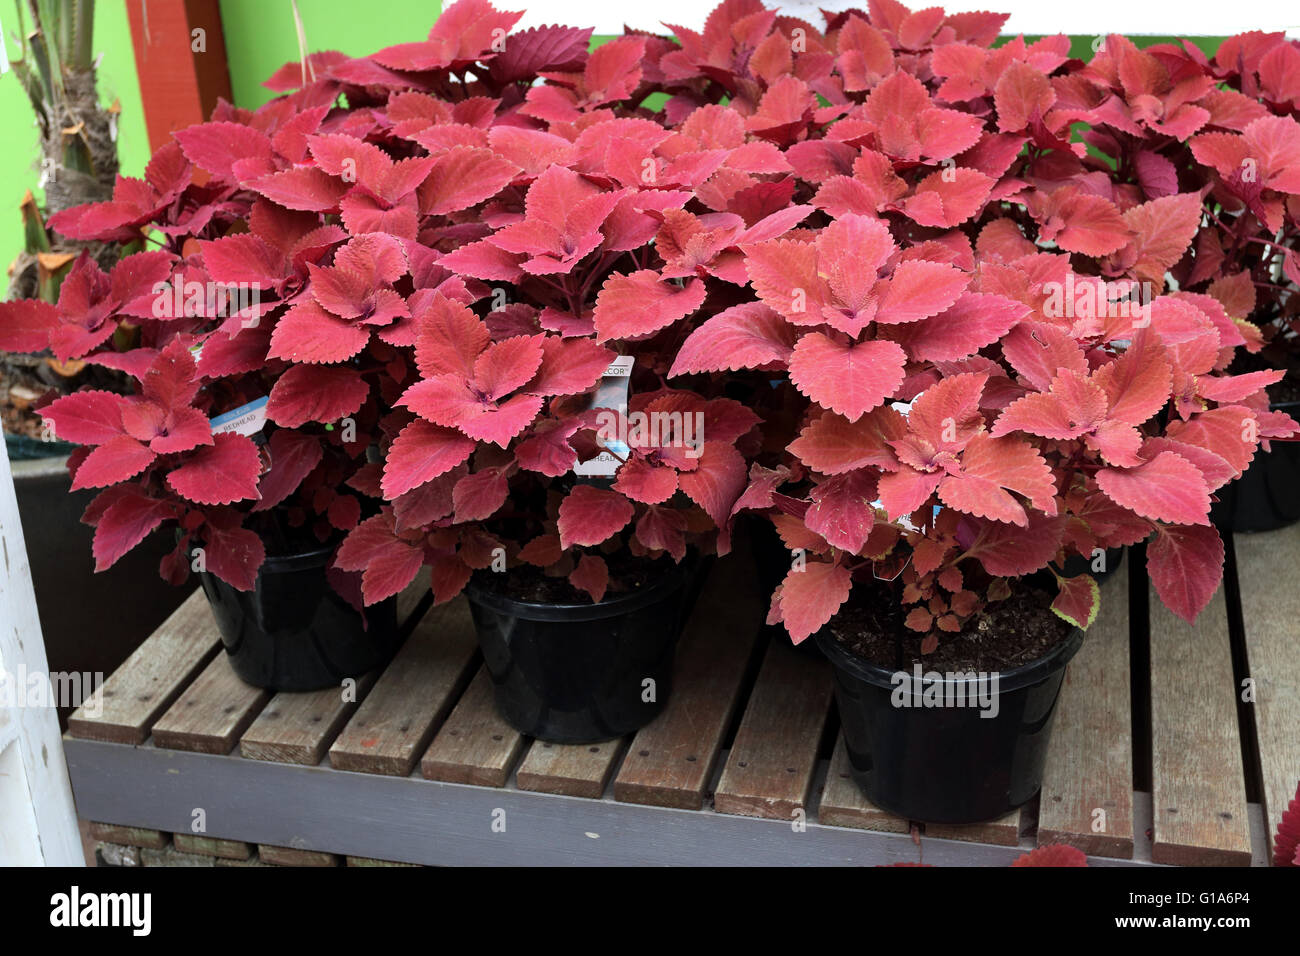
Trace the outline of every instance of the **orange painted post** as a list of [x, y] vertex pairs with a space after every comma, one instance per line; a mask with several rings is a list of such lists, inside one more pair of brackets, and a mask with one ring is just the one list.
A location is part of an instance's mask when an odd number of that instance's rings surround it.
[[172, 132], [206, 120], [220, 98], [231, 99], [232, 93], [218, 0], [168, 0], [162, 3], [149, 0], [126, 0], [147, 129], [151, 148], [155, 150], [168, 141]]

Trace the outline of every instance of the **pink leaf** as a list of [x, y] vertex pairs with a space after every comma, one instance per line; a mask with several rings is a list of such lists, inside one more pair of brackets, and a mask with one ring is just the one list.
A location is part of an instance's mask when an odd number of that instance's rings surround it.
[[897, 344], [883, 341], [869, 341], [854, 345], [844, 345], [816, 331], [803, 336], [796, 345], [790, 360], [790, 379], [801, 392], [819, 404], [840, 414], [852, 422], [885, 402], [903, 382], [906, 354]]
[[203, 504], [215, 505], [256, 498], [258, 493], [257, 481], [261, 468], [261, 460], [257, 448], [248, 437], [234, 433], [223, 433], [214, 436], [214, 444], [200, 448], [183, 464], [167, 475], [167, 481], [173, 490], [186, 499]]
[[1181, 525], [1207, 525], [1210, 505], [1209, 494], [1200, 470], [1188, 460], [1173, 452], [1163, 451], [1151, 460], [1131, 469], [1103, 468], [1097, 472], [1096, 479], [1101, 491], [1118, 504], [1146, 518]]
[[558, 527], [562, 547], [566, 549], [574, 545], [587, 546], [600, 544], [622, 529], [632, 519], [634, 511], [633, 506], [624, 496], [616, 492], [589, 485], [576, 485], [561, 503], [559, 508]]
[[779, 591], [779, 603], [782, 620], [794, 643], [798, 644], [823, 627], [848, 598], [852, 584], [852, 574], [841, 565], [818, 561], [810, 561], [801, 568], [794, 568], [785, 577]]
[[1157, 535], [1147, 548], [1147, 568], [1158, 596], [1170, 611], [1192, 624], [1209, 602], [1221, 581], [1224, 558], [1224, 547], [1217, 530], [1210, 526], [1202, 524], [1195, 526], [1159, 526]]

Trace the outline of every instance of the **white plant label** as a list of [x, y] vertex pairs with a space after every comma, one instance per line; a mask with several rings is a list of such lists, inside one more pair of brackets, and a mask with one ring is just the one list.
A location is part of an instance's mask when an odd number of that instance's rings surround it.
[[[626, 416], [631, 373], [635, 359], [630, 356], [618, 356], [607, 368], [593, 396], [590, 408], [616, 409], [621, 416]], [[608, 450], [585, 462], [575, 462], [573, 471], [577, 475], [587, 477], [613, 477], [621, 463], [619, 455], [625, 458], [631, 451], [625, 443], [616, 441], [607, 444]]]
[[248, 436], [258, 435], [265, 427], [268, 397], [264, 396], [253, 401], [210, 419], [213, 434], [232, 433]]

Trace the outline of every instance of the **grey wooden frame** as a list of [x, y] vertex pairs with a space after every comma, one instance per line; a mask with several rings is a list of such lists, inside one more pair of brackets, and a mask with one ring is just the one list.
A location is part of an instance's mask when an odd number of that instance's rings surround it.
[[[314, 767], [243, 759], [237, 752], [223, 756], [66, 738], [65, 747], [79, 812], [88, 819], [188, 834], [197, 809], [204, 810], [206, 836], [428, 865], [571, 865], [858, 866], [917, 861], [919, 851], [909, 835], [823, 825], [810, 818], [801, 832], [791, 823], [697, 810], [670, 809], [615, 801], [609, 796], [596, 800], [523, 791], [512, 785], [498, 789], [426, 780], [417, 773], [405, 778], [336, 770], [324, 763]], [[921, 844], [925, 862], [937, 865], [1007, 865], [1033, 845], [1009, 847], [925, 837]], [[1150, 839], [1139, 836], [1132, 861], [1090, 856], [1090, 866], [1150, 866]], [[1150, 826], [1150, 798], [1138, 801], [1135, 831], [1141, 836]]]

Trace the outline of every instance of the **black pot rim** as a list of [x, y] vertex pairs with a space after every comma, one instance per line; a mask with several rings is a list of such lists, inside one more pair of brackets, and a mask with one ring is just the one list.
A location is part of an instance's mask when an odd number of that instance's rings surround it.
[[302, 551], [279, 555], [268, 554], [265, 558], [262, 569], [270, 573], [286, 573], [323, 566], [328, 563], [335, 550], [334, 543], [317, 547], [307, 551]]
[[[1086, 632], [1075, 626], [1066, 637], [1041, 657], [1011, 669], [997, 672], [999, 694], [1008, 693], [1039, 682], [1067, 664], [1077, 652], [1083, 641]], [[901, 671], [879, 666], [849, 652], [831, 633], [829, 627], [823, 627], [813, 635], [818, 647], [836, 667], [859, 679], [879, 688], [892, 690], [895, 683], [893, 677]], [[937, 681], [925, 680], [925, 684], [952, 685], [972, 684], [968, 679], [952, 680], [944, 677]], [[922, 664], [922, 674], [930, 673]], [[902, 673], [912, 674], [910, 670]]]
[[617, 594], [598, 603], [584, 604], [560, 604], [522, 601], [484, 587], [473, 577], [466, 586], [466, 594], [469, 600], [499, 613], [530, 621], [587, 621], [603, 619], [631, 613], [663, 598], [685, 584], [688, 576], [688, 565], [692, 560], [690, 556], [670, 566], [658, 579], [635, 591]]

